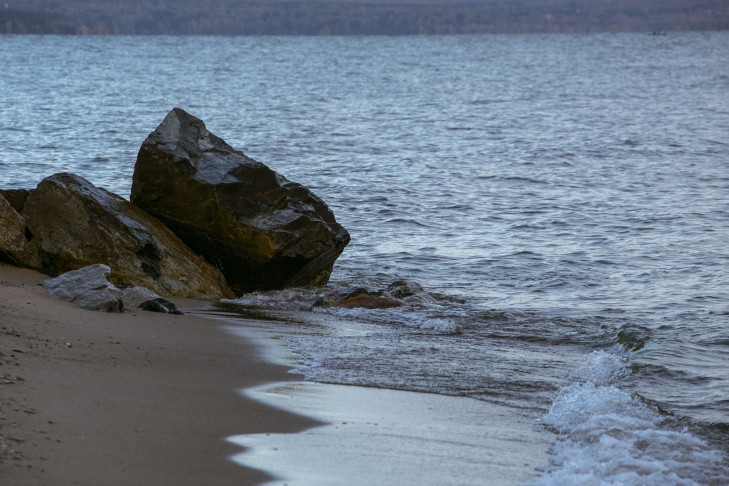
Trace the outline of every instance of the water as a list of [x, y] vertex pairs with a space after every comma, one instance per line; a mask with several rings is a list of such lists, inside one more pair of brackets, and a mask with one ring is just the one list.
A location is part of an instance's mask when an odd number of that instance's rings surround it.
[[128, 198], [136, 151], [172, 106], [180, 106], [206, 121], [209, 129], [240, 150], [320, 194], [353, 237], [332, 274], [331, 290], [360, 285], [377, 290], [400, 278], [420, 282], [436, 299], [384, 311], [311, 308], [321, 290], [303, 289], [245, 296], [220, 311], [286, 319], [285, 341], [302, 357], [298, 370], [313, 380], [470, 396], [515, 407], [558, 434], [552, 458], [538, 484], [729, 484], [729, 147], [729, 65], [725, 56], [728, 32], [652, 36], [637, 34], [367, 38], [183, 37], [0, 37], [0, 187], [33, 187], [46, 175], [69, 170]]

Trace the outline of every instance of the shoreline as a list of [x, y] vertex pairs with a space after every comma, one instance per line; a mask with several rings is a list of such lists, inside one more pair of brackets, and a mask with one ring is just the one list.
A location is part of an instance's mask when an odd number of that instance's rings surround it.
[[245, 450], [232, 458], [241, 465], [273, 471], [281, 478], [265, 484], [283, 486], [294, 484], [301, 486], [394, 484], [403, 485], [453, 485], [516, 486], [529, 484], [541, 476], [548, 464], [548, 451], [552, 443], [552, 436], [539, 430], [536, 424], [509, 407], [492, 404], [471, 398], [378, 388], [296, 381], [258, 387], [245, 391], [246, 396], [288, 411], [299, 413], [323, 421], [324, 425], [298, 433], [268, 434], [243, 434], [228, 439]]
[[[549, 465], [551, 449], [557, 437], [526, 411], [469, 397], [365, 386], [323, 383], [296, 379], [296, 375], [288, 374], [293, 379], [244, 389], [239, 392], [248, 398], [281, 410], [304, 415], [322, 424], [304, 431], [269, 434], [246, 433], [229, 437], [229, 441], [244, 450], [231, 459], [244, 466], [273, 472], [278, 477], [265, 484], [283, 486], [295, 484], [300, 486], [394, 484], [424, 486], [474, 484], [489, 486], [512, 486], [529, 484], [539, 478]], [[209, 318], [222, 320], [231, 334], [238, 334], [255, 343], [265, 359], [290, 369], [296, 368], [300, 355], [283, 344], [287, 336], [310, 332], [316, 333], [340, 332], [342, 323], [323, 320], [313, 324], [305, 313], [300, 318], [308, 330], [286, 321], [263, 321], [223, 311], [222, 315], [204, 312]]]
[[51, 298], [39, 284], [47, 276], [0, 263], [0, 380], [0, 477], [4, 485], [69, 484], [254, 484], [273, 479], [269, 473], [244, 467], [228, 459], [242, 450], [225, 440], [236, 433], [270, 433], [300, 431], [321, 424], [309, 418], [276, 409], [243, 397], [237, 390], [292, 379], [287, 368], [265, 361], [250, 341], [227, 333], [218, 322], [192, 315], [175, 316], [136, 309], [120, 314], [82, 310], [78, 305]]
[[0, 376], [14, 383], [0, 384], [0, 476], [3, 485], [130, 484], [392, 484], [524, 484], [537, 478], [547, 461], [553, 437], [514, 409], [467, 398], [395, 390], [309, 382], [289, 373], [296, 356], [280, 343], [281, 323], [207, 315], [208, 302], [185, 299], [172, 299], [189, 314], [178, 316], [134, 309], [121, 314], [86, 311], [71, 303], [51, 298], [39, 284], [47, 276], [0, 263]]

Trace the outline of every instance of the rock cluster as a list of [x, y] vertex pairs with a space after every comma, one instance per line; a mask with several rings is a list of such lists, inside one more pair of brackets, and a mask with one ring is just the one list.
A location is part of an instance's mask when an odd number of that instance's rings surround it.
[[115, 284], [143, 286], [161, 295], [191, 297], [219, 298], [232, 295], [220, 272], [193, 252], [164, 225], [121, 197], [93, 185], [81, 177], [64, 173], [45, 178], [28, 196], [23, 209], [24, 220], [39, 252], [41, 261], [50, 274], [59, 274], [95, 263], [106, 263], [112, 270], [112, 279]]
[[91, 310], [97, 310], [109, 312], [122, 312], [124, 306], [121, 297], [122, 291], [107, 281], [111, 270], [108, 266], [101, 264], [94, 264], [78, 270], [70, 271], [57, 277], [44, 281], [43, 285], [52, 297], [78, 303], [80, 307]]
[[67, 272], [57, 277], [47, 280], [42, 283], [52, 297], [78, 303], [80, 307], [91, 310], [110, 312], [121, 312], [126, 308], [139, 308], [152, 311], [177, 314], [181, 314], [174, 303], [170, 302], [144, 287], [131, 287], [123, 289], [114, 286], [109, 280], [111, 270], [108, 266], [101, 264], [94, 264], [75, 270]]
[[95, 264], [103, 264], [110, 269], [111, 286], [143, 287], [159, 295], [219, 299], [250, 291], [326, 283], [336, 259], [349, 241], [349, 235], [322, 200], [301, 185], [291, 182], [262, 164], [248, 157], [208, 131], [202, 121], [177, 108], [172, 110], [142, 144], [135, 167], [130, 202], [74, 174], [62, 173], [45, 178], [34, 190], [0, 190], [0, 260], [19, 266], [35, 269], [54, 276]]

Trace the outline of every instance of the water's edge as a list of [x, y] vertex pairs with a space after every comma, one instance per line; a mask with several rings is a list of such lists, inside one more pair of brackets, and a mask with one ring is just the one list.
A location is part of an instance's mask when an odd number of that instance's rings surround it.
[[[336, 485], [341, 484], [455, 484], [522, 485], [537, 479], [547, 467], [554, 434], [522, 410], [464, 397], [446, 396], [430, 393], [301, 381], [265, 384], [240, 391], [245, 397], [288, 412], [306, 416], [328, 424], [296, 433], [235, 435], [226, 440], [243, 448], [245, 452], [232, 456], [232, 460], [244, 466], [262, 470], [280, 479], [266, 484]], [[281, 322], [235, 318], [206, 310], [197, 310], [198, 316], [225, 322], [224, 331], [255, 344], [264, 360], [296, 370], [301, 358], [286, 345], [283, 336], [298, 333], [291, 326]]]

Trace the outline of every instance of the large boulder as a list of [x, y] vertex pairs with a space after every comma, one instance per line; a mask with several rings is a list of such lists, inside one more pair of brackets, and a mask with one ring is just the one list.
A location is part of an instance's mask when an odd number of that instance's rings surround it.
[[221, 269], [232, 289], [237, 293], [294, 286], [323, 284], [327, 282], [334, 263], [350, 239], [348, 232], [336, 222], [333, 214], [323, 201], [302, 185], [289, 181], [281, 175], [229, 146], [226, 142], [208, 131], [203, 122], [179, 108], [174, 108], [142, 144], [135, 166], [130, 201], [163, 222], [189, 246], [208, 261]]
[[32, 236], [28, 230], [22, 217], [5, 197], [0, 194], [0, 261], [4, 261], [16, 265], [39, 269], [41, 266], [40, 256], [36, 248], [31, 242]]
[[96, 187], [82, 177], [62, 172], [45, 179], [28, 196], [23, 208], [23, 216], [33, 242], [40, 252], [43, 266], [49, 274], [59, 274], [101, 262], [111, 267], [112, 283], [119, 285], [143, 286], [162, 296], [213, 298], [229, 297], [233, 295], [220, 272], [194, 253], [160, 222], [124, 199], [108, 191]]

